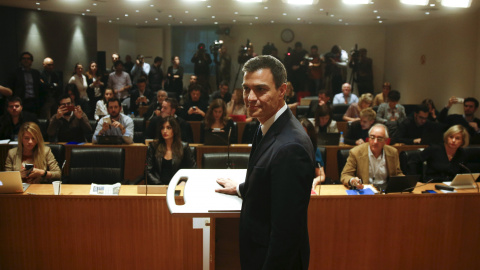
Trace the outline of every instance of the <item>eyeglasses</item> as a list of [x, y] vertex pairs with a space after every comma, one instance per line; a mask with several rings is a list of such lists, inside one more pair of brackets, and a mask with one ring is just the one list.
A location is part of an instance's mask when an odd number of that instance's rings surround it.
[[378, 137], [371, 135], [370, 134], [369, 139], [373, 141], [374, 140], [376, 139], [378, 142], [382, 142], [386, 140], [385, 139], [384, 137]]

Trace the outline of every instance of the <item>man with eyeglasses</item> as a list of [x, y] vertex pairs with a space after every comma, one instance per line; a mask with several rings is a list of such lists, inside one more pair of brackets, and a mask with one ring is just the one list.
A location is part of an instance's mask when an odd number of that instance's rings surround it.
[[424, 105], [420, 105], [416, 107], [414, 114], [403, 121], [399, 125], [396, 137], [392, 140], [396, 143], [401, 143], [409, 145], [417, 144], [421, 144], [428, 145], [434, 143], [442, 143], [442, 133], [443, 133], [438, 124], [428, 120], [429, 110], [428, 106]]
[[92, 128], [86, 115], [82, 110], [80, 106], [75, 106], [68, 94], [65, 94], [60, 97], [57, 112], [54, 116], [51, 117], [47, 132], [50, 141], [61, 142], [86, 142], [86, 135], [92, 133]]
[[16, 96], [12, 96], [7, 101], [6, 112], [0, 119], [0, 139], [8, 139], [16, 141], [18, 135], [19, 129], [23, 123], [28, 122], [35, 122], [38, 126], [39, 124], [38, 120], [35, 114], [23, 111], [22, 100]]
[[363, 189], [365, 184], [381, 185], [386, 182], [387, 177], [392, 176], [403, 175], [400, 166], [398, 151], [393, 147], [386, 145], [389, 137], [388, 132], [385, 125], [381, 124], [376, 124], [370, 129], [369, 134], [368, 143], [357, 146], [350, 150], [346, 164], [341, 174], [341, 181], [346, 187], [359, 189]]

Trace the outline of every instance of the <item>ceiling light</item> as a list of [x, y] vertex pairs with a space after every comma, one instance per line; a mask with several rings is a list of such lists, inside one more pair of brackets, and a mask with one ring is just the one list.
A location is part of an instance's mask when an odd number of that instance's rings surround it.
[[302, 18], [297, 18], [298, 21], [302, 20], [300, 19]]
[[235, 24], [236, 20], [235, 19], [231, 21], [233, 21]]
[[411, 5], [419, 5], [426, 6], [429, 2], [429, 0], [400, 0], [401, 3]]
[[274, 20], [271, 20], [271, 23], [274, 23]]
[[125, 17], [128, 17], [130, 15], [126, 14], [125, 13]]
[[41, 11], [41, 8], [37, 8], [38, 11]]
[[212, 19], [216, 18], [214, 17], [216, 16], [211, 16]]
[[281, 0], [285, 3], [295, 5], [312, 5], [317, 3], [319, 1], [317, 0]]
[[139, 11], [140, 10], [136, 10], [137, 14]]
[[363, 4], [369, 4], [370, 2], [370, 0], [342, 0], [343, 3], [346, 4], [352, 5]]
[[383, 23], [383, 21], [379, 21], [379, 23]]
[[266, 2], [266, 0], [235, 0], [239, 2], [253, 3], [257, 3]]
[[90, 9], [86, 9], [86, 12], [90, 12]]
[[154, 7], [153, 3], [152, 5], [151, 3], [150, 7]]
[[269, 8], [266, 6], [263, 8], [266, 10]]
[[236, 12], [234, 12], [235, 15], [239, 15], [238, 14], [237, 10]]
[[443, 5], [441, 6], [454, 7], [469, 8], [471, 4], [472, 1], [470, 0], [442, 0], [441, 4]]
[[378, 13], [378, 10], [373, 10], [373, 13]]
[[40, 3], [38, 2], [36, 2], [36, 5], [40, 5]]
[[112, 20], [109, 20], [109, 23], [112, 23]]
[[379, 19], [382, 17], [380, 16], [375, 17], [378, 19]]
[[288, 14], [286, 13], [281, 14], [284, 16], [285, 16]]
[[156, 18], [154, 19], [157, 21], [160, 19]]
[[258, 17], [255, 17], [255, 20], [258, 20]]
[[425, 12], [425, 15], [430, 15], [430, 12], [426, 11], [428, 12]]
[[213, 23], [217, 25], [218, 23], [219, 22], [215, 22]]
[[198, 19], [194, 19], [195, 23], [197, 20]]
[[210, 4], [209, 6], [208, 4], [207, 8], [211, 8]]
[[430, 7], [435, 7], [435, 4], [430, 4]]
[[97, 3], [93, 3], [93, 6], [97, 6]]
[[322, 8], [320, 8], [319, 11], [324, 11], [324, 9]]

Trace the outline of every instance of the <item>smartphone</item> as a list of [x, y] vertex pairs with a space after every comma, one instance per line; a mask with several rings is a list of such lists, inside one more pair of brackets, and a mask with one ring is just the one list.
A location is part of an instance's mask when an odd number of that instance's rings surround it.
[[464, 102], [464, 98], [457, 98], [457, 102], [455, 103], [459, 104], [463, 104]]
[[111, 124], [112, 122], [110, 117], [105, 118], [103, 119], [104, 123]]
[[75, 106], [73, 105], [68, 105], [70, 106], [66, 106], [68, 112], [71, 112], [75, 110]]
[[25, 164], [25, 168], [27, 172], [27, 176], [31, 173], [34, 167], [34, 165], [32, 164]]
[[192, 107], [195, 111], [197, 108], [196, 106], [192, 106]]

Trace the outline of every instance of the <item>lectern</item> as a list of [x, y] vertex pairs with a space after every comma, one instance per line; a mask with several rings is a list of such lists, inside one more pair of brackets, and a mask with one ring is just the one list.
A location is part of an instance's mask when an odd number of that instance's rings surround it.
[[[172, 179], [167, 190], [167, 204], [170, 212], [173, 216], [193, 218], [193, 229], [203, 229], [203, 270], [209, 269], [210, 247], [210, 218], [217, 217], [239, 217], [242, 201], [238, 196], [228, 195], [214, 192], [216, 188], [222, 187], [215, 180], [219, 178], [230, 178], [238, 183], [245, 182], [246, 169], [182, 169], [177, 172]], [[184, 205], [177, 205], [175, 202], [175, 187], [182, 181], [186, 181], [184, 189]]]

